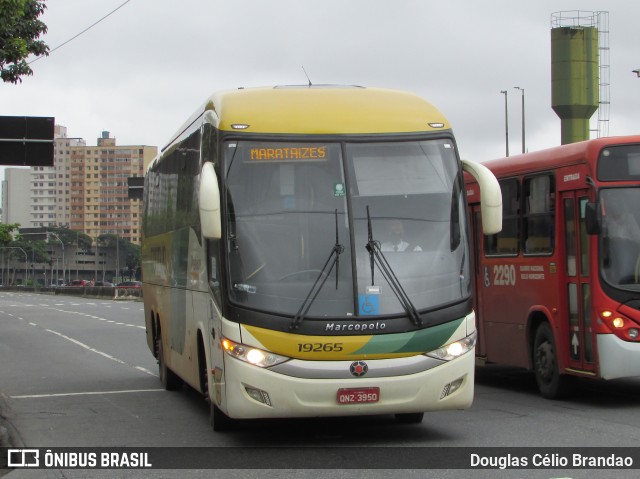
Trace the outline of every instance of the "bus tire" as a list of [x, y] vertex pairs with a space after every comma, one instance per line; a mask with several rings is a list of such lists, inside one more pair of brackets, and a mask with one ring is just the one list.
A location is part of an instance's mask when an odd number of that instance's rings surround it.
[[166, 390], [178, 390], [182, 385], [182, 381], [166, 364], [164, 357], [164, 349], [161, 335], [157, 335], [157, 341], [158, 360], [160, 381]]
[[222, 432], [232, 430], [234, 426], [235, 421], [231, 418], [226, 415], [215, 405], [213, 401], [209, 400], [210, 414], [210, 424], [215, 432]]
[[202, 366], [200, 366], [201, 374], [202, 374], [201, 381], [204, 398], [209, 406], [209, 421], [214, 431], [218, 432], [227, 431], [233, 429], [234, 420], [225, 415], [214, 403], [210, 395], [209, 390], [208, 372], [205, 355], [201, 353], [201, 358]]
[[395, 414], [395, 418], [397, 423], [402, 424], [417, 424], [421, 423], [424, 417], [424, 413], [423, 412], [419, 413], [405, 413]]
[[568, 393], [570, 377], [560, 374], [558, 366], [557, 354], [552, 331], [550, 326], [547, 322], [543, 322], [537, 327], [535, 335], [533, 353], [533, 363], [535, 376], [538, 388], [542, 396], [548, 399], [559, 399], [563, 397]]

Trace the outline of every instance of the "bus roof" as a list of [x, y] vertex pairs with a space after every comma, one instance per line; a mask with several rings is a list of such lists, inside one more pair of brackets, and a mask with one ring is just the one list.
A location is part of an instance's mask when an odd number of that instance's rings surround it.
[[231, 125], [248, 125], [243, 131], [255, 133], [298, 134], [357, 134], [380, 133], [409, 133], [441, 130], [450, 128], [448, 121], [435, 107], [420, 97], [410, 93], [384, 89], [346, 86], [320, 85], [316, 86], [284, 86], [241, 89], [214, 93], [205, 104], [205, 110], [212, 110], [217, 118], [217, 128], [226, 131], [239, 131]]
[[491, 170], [498, 178], [508, 176], [553, 169], [579, 163], [583, 163], [589, 158], [596, 159], [603, 147], [633, 143], [640, 143], [640, 135], [630, 136], [608, 137], [578, 142], [554, 147], [534, 152], [485, 161], [481, 163]]

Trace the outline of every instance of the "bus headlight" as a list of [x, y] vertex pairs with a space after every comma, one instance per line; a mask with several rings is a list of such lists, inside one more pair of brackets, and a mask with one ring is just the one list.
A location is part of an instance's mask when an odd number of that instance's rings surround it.
[[472, 334], [463, 339], [448, 344], [440, 348], [424, 354], [424, 355], [434, 358], [446, 361], [450, 361], [472, 350], [476, 343], [477, 335], [475, 331]]
[[622, 318], [618, 317], [617, 317], [611, 321], [614, 327], [619, 329], [624, 327], [624, 321]]
[[635, 342], [639, 340], [640, 333], [638, 325], [636, 322], [620, 313], [609, 310], [601, 310], [599, 314], [604, 323], [609, 329], [613, 333], [619, 338], [625, 341], [633, 341]]
[[290, 358], [278, 355], [273, 353], [232, 341], [224, 337], [221, 342], [222, 348], [226, 353], [235, 358], [259, 367], [266, 368], [288, 361]]

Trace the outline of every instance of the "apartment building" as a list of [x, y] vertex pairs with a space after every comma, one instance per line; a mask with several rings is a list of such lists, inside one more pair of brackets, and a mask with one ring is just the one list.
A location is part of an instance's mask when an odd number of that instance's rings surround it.
[[97, 146], [76, 146], [70, 148], [69, 171], [69, 217], [67, 223], [70, 229], [81, 231], [94, 239], [103, 234], [115, 234], [139, 245], [141, 237], [140, 223], [142, 203], [137, 199], [129, 199], [127, 178], [135, 176], [143, 176], [147, 166], [157, 154], [157, 147], [140, 145], [118, 146], [115, 138], [111, 138], [109, 132], [104, 131], [97, 141]]
[[54, 167], [31, 167], [30, 197], [29, 201], [30, 211], [30, 221], [28, 225], [23, 224], [24, 227], [44, 227], [62, 225], [69, 225], [70, 215], [70, 196], [69, 192], [70, 174], [70, 162], [72, 147], [84, 147], [86, 143], [83, 139], [67, 137], [67, 128], [60, 125], [55, 125], [54, 132]]
[[29, 225], [30, 217], [29, 203], [30, 201], [30, 169], [26, 168], [13, 168], [9, 167], [4, 169], [4, 179], [2, 182], [2, 223], [9, 224], [17, 223], [21, 225]]

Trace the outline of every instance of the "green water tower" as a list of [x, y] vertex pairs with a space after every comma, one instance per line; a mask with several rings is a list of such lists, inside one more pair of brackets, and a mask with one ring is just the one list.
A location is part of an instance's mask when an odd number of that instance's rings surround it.
[[552, 107], [561, 120], [561, 143], [566, 144], [589, 139], [589, 121], [599, 104], [599, 74], [597, 12], [559, 12], [552, 14], [551, 47]]

